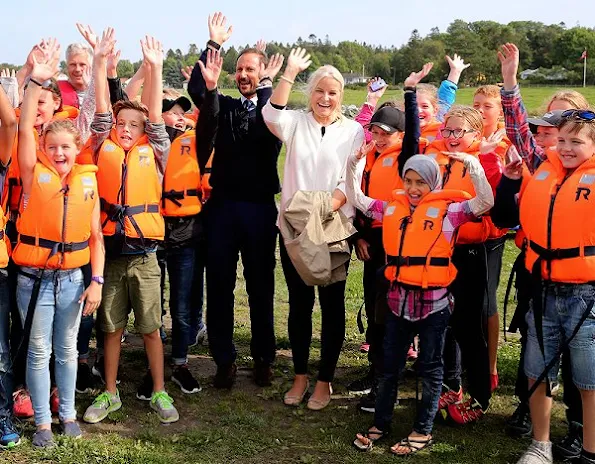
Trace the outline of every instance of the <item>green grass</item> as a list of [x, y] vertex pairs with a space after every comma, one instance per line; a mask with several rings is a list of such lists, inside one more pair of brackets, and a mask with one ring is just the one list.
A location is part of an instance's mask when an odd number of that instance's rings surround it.
[[[276, 379], [272, 387], [259, 390], [250, 380], [251, 359], [249, 353], [250, 330], [247, 296], [240, 268], [236, 293], [235, 337], [238, 347], [239, 376], [237, 386], [230, 392], [216, 391], [209, 385], [214, 366], [204, 347], [192, 348], [189, 366], [205, 387], [199, 395], [185, 396], [169, 381], [167, 387], [180, 411], [181, 422], [167, 426], [160, 425], [146, 403], [135, 400], [134, 393], [145, 365], [140, 339], [133, 334], [124, 346], [121, 371], [123, 408], [96, 426], [83, 425], [85, 437], [77, 441], [59, 438], [59, 446], [49, 451], [35, 451], [29, 443], [34, 427], [31, 422], [24, 425], [24, 443], [17, 448], [0, 453], [0, 463], [107, 463], [111, 464], [192, 463], [387, 463], [395, 462], [387, 447], [409, 433], [415, 411], [413, 379], [408, 376], [400, 392], [401, 404], [396, 408], [393, 433], [386, 446], [380, 445], [370, 454], [357, 453], [350, 445], [355, 433], [368, 427], [372, 417], [355, 409], [358, 399], [347, 394], [345, 385], [360, 375], [367, 365], [366, 357], [358, 349], [363, 337], [357, 330], [356, 315], [363, 299], [361, 263], [354, 261], [351, 265], [346, 294], [347, 318], [346, 338], [334, 384], [336, 395], [328, 408], [316, 414], [303, 407], [291, 409], [282, 406], [282, 396], [290, 384], [292, 374], [287, 327], [288, 303], [287, 290], [280, 265], [276, 267], [275, 322], [279, 352], [275, 371]], [[412, 463], [513, 463], [528, 441], [511, 439], [503, 434], [505, 421], [516, 405], [512, 395], [519, 349], [517, 336], [509, 336], [509, 341], [501, 345], [499, 356], [501, 386], [494, 398], [489, 414], [478, 424], [464, 428], [457, 428], [438, 422], [434, 431], [438, 444], [430, 451], [408, 461]], [[311, 372], [315, 373], [320, 347], [320, 314], [317, 307], [314, 313], [314, 336], [311, 357]], [[506, 248], [499, 299], [502, 304], [504, 286], [516, 254], [513, 244], [509, 241]], [[555, 403], [554, 433], [563, 434], [562, 405]], [[91, 396], [77, 395], [77, 408], [80, 415], [92, 400]]]
[[[545, 106], [549, 98], [556, 92], [557, 88], [551, 87], [521, 87], [522, 96], [528, 112], [532, 115], [542, 115], [545, 111]], [[355, 105], [360, 106], [365, 102], [366, 94], [366, 89], [346, 89], [343, 103], [346, 105]], [[473, 98], [474, 88], [463, 88], [458, 90], [456, 103], [468, 105], [472, 104]], [[303, 106], [307, 100], [304, 94], [298, 90], [292, 92], [290, 99], [290, 104]], [[586, 88], [578, 88], [572, 89], [580, 92], [591, 102], [595, 102], [595, 87], [591, 86]], [[402, 91], [388, 89], [381, 101], [393, 99], [402, 100]], [[234, 89], [227, 89], [222, 92], [230, 95], [239, 96], [239, 92]], [[563, 90], [571, 90], [569, 87]]]

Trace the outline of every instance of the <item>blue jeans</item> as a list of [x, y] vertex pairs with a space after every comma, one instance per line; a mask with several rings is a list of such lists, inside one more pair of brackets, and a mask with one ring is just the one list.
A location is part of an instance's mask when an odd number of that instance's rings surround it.
[[[526, 316], [528, 331], [524, 366], [527, 377], [531, 379], [537, 379], [544, 369], [558, 354], [563, 341], [568, 339], [572, 334], [584, 313], [590, 306], [590, 313], [569, 345], [572, 379], [577, 388], [584, 390], [595, 390], [595, 309], [593, 305], [595, 297], [595, 286], [590, 284], [546, 284], [541, 296], [543, 303], [543, 317], [542, 321], [544, 349], [545, 354], [541, 351], [537, 336], [533, 310], [534, 299], [531, 303], [531, 307]], [[560, 365], [558, 360], [548, 374], [548, 379], [552, 382], [557, 380]]]
[[9, 292], [8, 273], [7, 269], [0, 269], [0, 418], [10, 416], [12, 411], [13, 375], [11, 366], [12, 362], [11, 357], [9, 336], [11, 310]]
[[386, 330], [384, 342], [384, 371], [379, 384], [379, 388], [376, 400], [374, 424], [379, 430], [386, 431], [390, 429], [397, 392], [397, 381], [404, 368], [407, 357], [407, 352], [415, 335], [419, 333], [419, 342], [420, 350], [417, 362], [420, 376], [422, 380], [422, 401], [418, 406], [413, 428], [415, 432], [425, 435], [432, 433], [433, 422], [437, 412], [443, 377], [443, 364], [442, 355], [444, 347], [445, 334], [450, 316], [450, 308], [446, 308], [441, 311], [430, 315], [421, 321], [411, 322], [397, 316], [390, 312], [387, 318]]
[[167, 264], [167, 273], [169, 277], [169, 283], [170, 301], [169, 306], [172, 319], [172, 361], [174, 365], [182, 365], [187, 363], [188, 346], [194, 341], [198, 332], [203, 326], [202, 318], [204, 274], [204, 263], [199, 249], [194, 245], [169, 249], [166, 256]]
[[[76, 419], [75, 400], [75, 389], [77, 370], [77, 338], [81, 315], [81, 308], [78, 301], [84, 289], [82, 271], [78, 269], [59, 271], [44, 271], [32, 324], [28, 347], [26, 379], [32, 400], [36, 425], [51, 424], [50, 400], [50, 380], [49, 363], [52, 350], [55, 356], [55, 376], [60, 399], [59, 417], [62, 422]], [[17, 284], [17, 302], [22, 322], [25, 323], [35, 278], [19, 273]], [[37, 276], [41, 270], [23, 267], [22, 272]]]

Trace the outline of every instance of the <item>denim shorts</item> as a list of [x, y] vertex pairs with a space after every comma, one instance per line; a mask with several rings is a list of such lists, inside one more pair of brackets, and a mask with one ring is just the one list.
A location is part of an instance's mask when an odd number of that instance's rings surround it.
[[[543, 329], [544, 347], [545, 357], [541, 350], [536, 333], [533, 307], [533, 303], [526, 316], [528, 332], [524, 369], [528, 378], [537, 379], [551, 360], [557, 355], [563, 342], [571, 336], [589, 306], [590, 313], [569, 345], [572, 377], [577, 388], [584, 390], [595, 390], [595, 309], [593, 305], [595, 298], [595, 286], [591, 284], [546, 284], [543, 290], [542, 296], [544, 303]], [[559, 369], [560, 361], [558, 356], [557, 362], [549, 372], [548, 377], [550, 381], [556, 381]]]

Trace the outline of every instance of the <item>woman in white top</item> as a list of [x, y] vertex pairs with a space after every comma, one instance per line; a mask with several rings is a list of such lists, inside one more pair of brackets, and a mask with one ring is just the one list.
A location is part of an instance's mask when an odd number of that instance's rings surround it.
[[[359, 149], [364, 140], [363, 129], [359, 124], [342, 116], [341, 109], [344, 87], [344, 81], [338, 70], [331, 66], [323, 66], [313, 73], [308, 82], [307, 93], [309, 98], [307, 112], [289, 110], [285, 109], [296, 76], [311, 65], [310, 57], [305, 50], [299, 48], [291, 51], [285, 71], [270, 100], [264, 107], [262, 113], [268, 129], [286, 144], [286, 157], [281, 198], [281, 212], [285, 209], [292, 196], [298, 191], [326, 191], [332, 194], [333, 210], [341, 210], [348, 218], [353, 218], [355, 211], [353, 206], [346, 203], [344, 176], [346, 161], [350, 155]], [[307, 286], [300, 277], [288, 256], [282, 238], [280, 242], [281, 261], [288, 287], [290, 309], [288, 327], [295, 372], [294, 384], [284, 397], [285, 405], [296, 406], [300, 404], [309, 388], [307, 369], [312, 332], [312, 314], [315, 297], [314, 287]], [[345, 335], [345, 281], [318, 288], [322, 317], [321, 340], [321, 357], [318, 380], [308, 403], [308, 409], [321, 410], [329, 404], [332, 392], [331, 383]]]

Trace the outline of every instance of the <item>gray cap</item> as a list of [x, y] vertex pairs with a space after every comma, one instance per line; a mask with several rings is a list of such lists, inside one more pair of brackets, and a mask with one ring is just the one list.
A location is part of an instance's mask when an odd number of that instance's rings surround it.
[[556, 110], [545, 113], [541, 118], [528, 118], [527, 122], [534, 125], [539, 126], [554, 127], [558, 127], [562, 121], [562, 116], [563, 110]]

